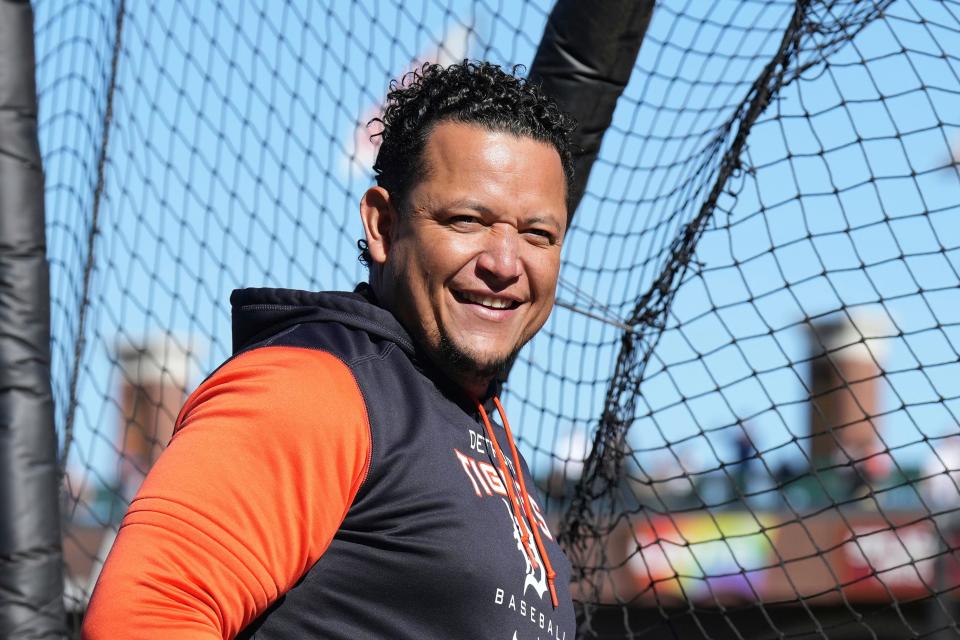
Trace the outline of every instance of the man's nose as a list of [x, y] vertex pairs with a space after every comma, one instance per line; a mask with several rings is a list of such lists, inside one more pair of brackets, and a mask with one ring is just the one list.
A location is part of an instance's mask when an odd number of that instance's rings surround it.
[[492, 227], [489, 231], [477, 263], [478, 270], [481, 276], [492, 280], [489, 284], [507, 285], [519, 278], [521, 271], [521, 262], [519, 256], [519, 235], [516, 229], [506, 224], [503, 228]]

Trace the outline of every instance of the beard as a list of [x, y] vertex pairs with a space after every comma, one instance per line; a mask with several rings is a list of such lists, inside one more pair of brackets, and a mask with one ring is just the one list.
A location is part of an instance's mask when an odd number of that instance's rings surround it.
[[439, 338], [438, 353], [440, 364], [449, 374], [481, 380], [504, 380], [509, 372], [520, 350], [519, 345], [504, 357], [483, 360], [456, 345], [441, 329]]

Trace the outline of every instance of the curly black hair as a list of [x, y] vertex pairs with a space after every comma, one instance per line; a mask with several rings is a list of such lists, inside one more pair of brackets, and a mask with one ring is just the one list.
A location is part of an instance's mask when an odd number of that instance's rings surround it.
[[[380, 123], [382, 130], [370, 137], [380, 136], [381, 144], [374, 167], [377, 184], [388, 191], [401, 212], [405, 210], [408, 196], [422, 172], [423, 152], [430, 133], [437, 123], [448, 121], [480, 125], [489, 129], [511, 133], [551, 144], [559, 153], [570, 198], [574, 170], [572, 132], [576, 126], [575, 120], [561, 110], [553, 99], [544, 94], [540, 86], [516, 75], [524, 69], [518, 65], [509, 73], [490, 62], [466, 60], [446, 67], [428, 63], [390, 83], [383, 115], [367, 124]], [[364, 240], [358, 242], [363, 264], [369, 264], [369, 254]]]

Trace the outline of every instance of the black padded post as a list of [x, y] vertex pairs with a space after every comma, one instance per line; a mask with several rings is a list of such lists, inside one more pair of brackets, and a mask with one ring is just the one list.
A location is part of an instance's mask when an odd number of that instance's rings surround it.
[[31, 5], [23, 0], [0, 0], [0, 637], [14, 639], [66, 637], [63, 597], [63, 572], [58, 501], [59, 471], [50, 379], [49, 275], [45, 244], [44, 181], [38, 141], [33, 16]]
[[599, 2], [580, 0], [558, 0], [552, 11], [530, 70], [529, 78], [540, 83], [546, 92], [557, 100], [561, 107], [576, 118], [579, 124], [576, 134], [576, 142], [580, 148], [575, 157], [575, 183], [572, 191], [570, 212], [571, 218], [584, 193], [591, 168], [599, 152], [603, 136], [611, 122], [617, 101], [628, 82], [654, 9], [654, 0], [606, 0]]

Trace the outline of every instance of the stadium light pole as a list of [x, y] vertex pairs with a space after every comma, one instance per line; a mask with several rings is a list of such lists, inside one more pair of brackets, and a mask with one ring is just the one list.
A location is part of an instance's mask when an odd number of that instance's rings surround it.
[[0, 0], [0, 595], [0, 637], [14, 639], [67, 637], [63, 596], [63, 570], [58, 499], [59, 470], [50, 377], [49, 270], [46, 255], [44, 207], [44, 181], [37, 132], [37, 102], [32, 8], [27, 0]]

